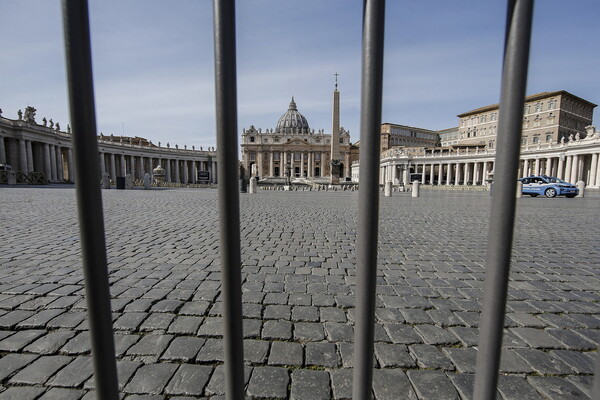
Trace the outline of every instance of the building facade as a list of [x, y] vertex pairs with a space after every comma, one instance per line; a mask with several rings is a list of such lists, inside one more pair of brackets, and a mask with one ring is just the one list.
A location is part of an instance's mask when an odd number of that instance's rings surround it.
[[[332, 135], [327, 133], [323, 129], [319, 130], [311, 129], [307, 119], [299, 111], [293, 97], [287, 111], [280, 117], [275, 128], [263, 130], [252, 125], [247, 129], [243, 129], [241, 145], [242, 149], [242, 163], [244, 167], [246, 177], [256, 176], [262, 179], [286, 177], [286, 169], [289, 169], [291, 178], [299, 178], [314, 179], [331, 177], [331, 145]], [[351, 163], [358, 159], [358, 149], [351, 145], [349, 132], [340, 126], [339, 131], [339, 147], [340, 179], [351, 176]]]
[[[66, 130], [61, 130], [59, 125], [45, 119], [40, 124], [35, 119], [35, 108], [27, 107], [24, 114], [19, 110], [17, 119], [10, 119], [0, 115], [0, 164], [8, 164], [24, 178], [34, 172], [42, 172], [48, 181], [53, 183], [68, 182], [73, 183], [75, 179], [72, 144], [72, 134], [68, 124]], [[177, 183], [198, 183], [199, 171], [203, 179], [207, 177], [209, 182], [216, 183], [217, 161], [216, 152], [176, 146], [155, 144], [143, 138], [107, 136], [102, 135], [98, 137], [99, 155], [99, 165], [101, 174], [108, 174], [112, 180], [130, 174], [135, 179], [143, 179], [145, 173], [152, 175], [153, 169], [160, 165], [165, 169], [165, 181]]]
[[[572, 183], [583, 181], [588, 188], [600, 189], [600, 133], [591, 123], [594, 104], [564, 91], [540, 93], [526, 98], [522, 143], [519, 166], [519, 177], [542, 174], [557, 177]], [[459, 115], [458, 143], [447, 147], [428, 148], [424, 147], [393, 147], [381, 153], [380, 174], [380, 183], [408, 184], [415, 180], [432, 185], [489, 185], [494, 168], [496, 151], [495, 147], [498, 105], [484, 107]], [[352, 169], [353, 181], [358, 182], [360, 164], [355, 162]]]
[[393, 147], [399, 146], [410, 147], [434, 147], [439, 146], [439, 134], [435, 131], [429, 130], [427, 129], [388, 123], [383, 123], [381, 126], [381, 151], [383, 152]]

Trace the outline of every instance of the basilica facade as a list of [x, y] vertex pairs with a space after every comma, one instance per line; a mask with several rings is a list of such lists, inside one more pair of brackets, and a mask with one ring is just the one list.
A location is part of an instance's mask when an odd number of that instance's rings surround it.
[[[253, 126], [243, 130], [241, 146], [242, 150], [242, 164], [244, 168], [245, 177], [255, 176], [262, 180], [282, 178], [289, 175], [293, 179], [306, 179], [315, 181], [324, 180], [331, 175], [332, 155], [332, 134], [326, 133], [324, 129], [316, 130], [310, 127], [308, 120], [298, 110], [297, 105], [293, 96], [287, 110], [279, 119], [275, 127], [268, 129], [257, 128]], [[351, 144], [349, 132], [340, 126], [339, 135], [335, 135], [339, 143], [339, 151], [340, 181], [351, 176], [351, 162], [358, 160], [358, 148]], [[334, 106], [333, 121], [339, 121], [339, 108]], [[334, 165], [339, 162], [334, 155]]]

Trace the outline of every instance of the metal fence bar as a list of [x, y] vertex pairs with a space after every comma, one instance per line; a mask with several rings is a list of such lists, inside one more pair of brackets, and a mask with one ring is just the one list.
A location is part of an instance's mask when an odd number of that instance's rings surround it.
[[226, 395], [228, 400], [239, 400], [244, 398], [243, 334], [242, 315], [240, 232], [239, 190], [238, 183], [239, 176], [238, 153], [236, 79], [235, 5], [235, 0], [214, 0], [215, 75], [217, 144], [217, 154], [219, 162], [218, 175], [219, 216], [220, 220], [220, 242], [224, 327], [225, 369]]
[[99, 166], [92, 69], [88, 7], [86, 0], [62, 0], [64, 33], [71, 122], [73, 129], [73, 145], [75, 165], [75, 179], [86, 295], [94, 370], [96, 395], [99, 400], [118, 400], [118, 384], [116, 367], [106, 252]]
[[522, 122], [525, 97], [533, 8], [533, 0], [509, 0], [508, 5], [503, 71], [497, 140], [498, 144], [497, 149], [488, 241], [485, 283], [485, 295], [483, 307], [477, 359], [474, 400], [487, 400], [496, 398], [496, 394], [508, 284], [516, 202], [516, 186], [519, 158]]
[[371, 399], [372, 388], [374, 333], [376, 288], [379, 196], [380, 142], [379, 130], [381, 122], [383, 69], [385, 0], [365, 0], [363, 14], [362, 80], [361, 96], [360, 173], [359, 180], [360, 184], [358, 210], [357, 265], [356, 318], [354, 346], [353, 399], [358, 400]]

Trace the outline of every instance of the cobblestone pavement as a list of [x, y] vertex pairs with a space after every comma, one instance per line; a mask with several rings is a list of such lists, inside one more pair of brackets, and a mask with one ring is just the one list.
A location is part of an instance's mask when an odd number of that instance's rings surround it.
[[[252, 398], [310, 400], [351, 398], [357, 192], [261, 192], [255, 195], [241, 195], [244, 321], [247, 394]], [[174, 190], [103, 191], [118, 370], [122, 397], [131, 400], [223, 398], [224, 383], [216, 190]], [[374, 393], [376, 399], [469, 399], [472, 391], [483, 285], [489, 199], [488, 193], [423, 191], [421, 199], [398, 193], [381, 200], [380, 246], [375, 354]], [[523, 198], [518, 201], [515, 243], [498, 391], [503, 399], [588, 399], [600, 335], [600, 195], [578, 199]], [[0, 399], [93, 399], [94, 388], [73, 188], [1, 188], [0, 197]]]

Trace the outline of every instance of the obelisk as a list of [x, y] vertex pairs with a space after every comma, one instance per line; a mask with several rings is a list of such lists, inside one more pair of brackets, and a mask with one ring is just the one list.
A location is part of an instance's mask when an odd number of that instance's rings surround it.
[[330, 183], [333, 184], [339, 184], [340, 176], [340, 153], [339, 138], [340, 124], [339, 101], [339, 95], [337, 77], [340, 74], [335, 73], [336, 80], [335, 83], [335, 89], [333, 93], [333, 106], [332, 127], [330, 165], [331, 176]]

